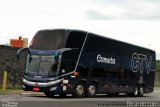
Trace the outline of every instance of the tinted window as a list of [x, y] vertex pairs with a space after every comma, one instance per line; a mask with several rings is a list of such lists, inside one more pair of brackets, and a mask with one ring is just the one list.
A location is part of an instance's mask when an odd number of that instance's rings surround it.
[[119, 79], [134, 79], [136, 77], [136, 73], [133, 72], [126, 69], [120, 68], [119, 69], [118, 75]]
[[117, 42], [113, 40], [107, 38], [94, 35], [90, 34], [89, 33], [89, 38], [87, 42], [87, 51], [90, 52], [106, 52], [112, 54], [116, 54], [117, 52]]
[[52, 50], [59, 49], [64, 47], [66, 32], [63, 30], [47, 30], [43, 31], [39, 31], [35, 36], [33, 41], [34, 41], [32, 45], [31, 44], [30, 48], [40, 50]]
[[66, 43], [66, 46], [64, 47], [69, 48], [81, 48], [85, 39], [86, 35], [86, 33], [78, 32], [71, 32], [68, 36]]
[[107, 79], [116, 79], [118, 75], [118, 70], [115, 68], [106, 68], [102, 67], [104, 68], [97, 68], [99, 67], [95, 68], [97, 67], [93, 68], [93, 73], [92, 71], [93, 75], [92, 73], [93, 77], [105, 77]]
[[133, 53], [139, 53], [139, 48], [136, 47], [132, 45], [126, 43], [120, 42], [118, 44], [118, 55], [123, 57], [127, 57], [130, 58], [131, 57]]

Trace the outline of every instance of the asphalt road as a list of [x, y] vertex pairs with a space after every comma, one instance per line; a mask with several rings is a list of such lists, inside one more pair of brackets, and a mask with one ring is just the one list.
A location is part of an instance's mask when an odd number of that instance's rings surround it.
[[112, 97], [106, 96], [108, 95], [98, 95], [94, 98], [73, 98], [72, 96], [68, 95], [67, 97], [63, 98], [59, 97], [58, 95], [53, 98], [47, 98], [45, 95], [41, 94], [27, 94], [23, 93], [23, 94], [4, 95], [0, 95], [0, 107], [2, 106], [3, 107], [140, 107], [138, 106], [145, 107], [160, 107], [160, 90], [155, 90], [154, 93], [146, 94], [145, 93], [144, 97], [129, 97], [125, 95], [121, 95]]

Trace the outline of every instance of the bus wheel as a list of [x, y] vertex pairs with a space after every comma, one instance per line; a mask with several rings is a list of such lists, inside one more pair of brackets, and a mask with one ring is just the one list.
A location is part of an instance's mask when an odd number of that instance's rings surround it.
[[133, 91], [133, 95], [134, 97], [138, 96], [138, 87], [136, 86]]
[[50, 97], [54, 97], [55, 93], [49, 92], [44, 92], [44, 93], [46, 96], [52, 98]]
[[94, 97], [96, 93], [97, 89], [95, 84], [90, 84], [92, 85], [89, 85], [87, 92], [87, 96], [90, 97]]
[[77, 97], [83, 97], [85, 94], [85, 85], [82, 83], [78, 83], [80, 84], [77, 84], [75, 88], [75, 92], [74, 96]]
[[144, 89], [143, 86], [141, 86], [139, 87], [138, 96], [142, 97], [144, 93]]
[[62, 97], [66, 97], [67, 94], [63, 93], [59, 94], [60, 96], [60, 97], [64, 98]]

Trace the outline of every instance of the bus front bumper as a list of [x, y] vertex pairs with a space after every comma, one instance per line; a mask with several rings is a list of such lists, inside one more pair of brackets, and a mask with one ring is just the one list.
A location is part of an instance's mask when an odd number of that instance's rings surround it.
[[64, 81], [66, 80], [62, 79], [56, 80], [49, 82], [35, 82], [29, 81], [25, 79], [23, 79], [23, 90], [28, 91], [44, 92], [53, 92], [58, 94], [61, 93], [71, 93], [75, 92], [72, 90], [74, 90], [72, 85], [68, 84], [64, 84]]

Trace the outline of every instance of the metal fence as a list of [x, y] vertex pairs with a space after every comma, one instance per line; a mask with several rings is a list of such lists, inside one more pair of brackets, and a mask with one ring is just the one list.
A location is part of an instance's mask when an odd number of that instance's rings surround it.
[[14, 48], [7, 46], [0, 46], [0, 85], [2, 85], [3, 75], [4, 71], [7, 71], [7, 88], [17, 87], [21, 86], [22, 82], [22, 78], [24, 70], [26, 58], [27, 53], [22, 53], [22, 55], [19, 61], [16, 58], [16, 53], [18, 49], [19, 48]]

